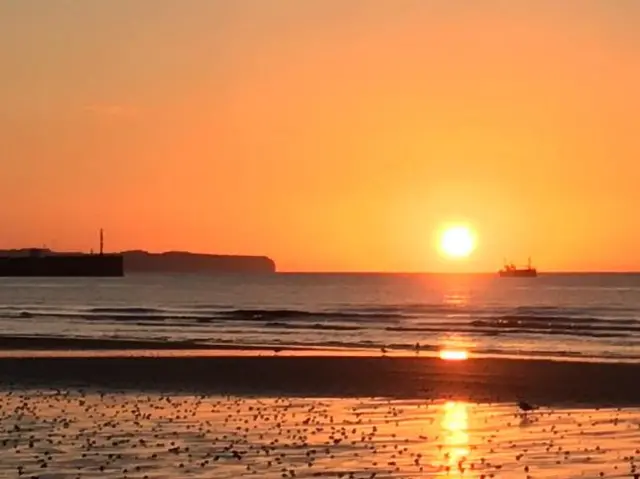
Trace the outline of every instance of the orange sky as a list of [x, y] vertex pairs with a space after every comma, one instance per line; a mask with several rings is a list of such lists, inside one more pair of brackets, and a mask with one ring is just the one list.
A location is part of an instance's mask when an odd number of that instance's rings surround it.
[[[505, 256], [523, 263], [530, 254], [542, 270], [640, 270], [640, 90], [640, 2], [629, 0], [434, 1], [422, 0], [96, 0], [91, 2], [24, 0], [0, 3], [0, 221], [3, 226], [0, 247], [45, 245], [57, 249], [89, 249], [97, 246], [97, 229], [104, 226], [109, 249], [185, 250], [273, 256], [281, 270], [369, 271], [496, 270]], [[471, 258], [460, 263], [440, 258], [432, 236], [445, 223], [465, 220], [475, 228], [480, 244]]]

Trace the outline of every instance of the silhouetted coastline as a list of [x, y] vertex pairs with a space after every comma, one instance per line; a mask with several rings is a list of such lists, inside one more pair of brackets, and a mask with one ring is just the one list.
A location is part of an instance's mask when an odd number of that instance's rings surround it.
[[0, 250], [0, 276], [118, 276], [129, 273], [240, 273], [244, 274], [275, 273], [276, 265], [272, 259], [265, 256], [226, 255], [174, 251], [159, 253], [153, 253], [141, 250], [135, 250], [106, 254], [89, 254], [81, 252], [58, 252], [47, 249], [28, 249]]
[[124, 271], [123, 256], [116, 254], [87, 254], [59, 253], [51, 254], [48, 250], [36, 249], [26, 250], [26, 254], [20, 254], [23, 250], [19, 250], [14, 254], [4, 254], [0, 251], [0, 277], [124, 277]]
[[175, 251], [159, 253], [152, 253], [140, 250], [126, 251], [119, 253], [124, 257], [125, 272], [169, 273], [276, 273], [276, 264], [271, 258], [264, 256], [234, 255], [227, 255], [209, 254]]

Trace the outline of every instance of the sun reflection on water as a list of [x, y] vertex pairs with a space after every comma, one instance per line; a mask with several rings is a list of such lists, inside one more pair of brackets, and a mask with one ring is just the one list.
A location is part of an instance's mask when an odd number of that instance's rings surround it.
[[449, 401], [443, 405], [443, 415], [441, 423], [443, 440], [442, 454], [442, 458], [437, 465], [441, 471], [449, 477], [462, 477], [465, 470], [465, 463], [469, 454], [468, 413], [468, 404], [460, 401]]
[[455, 332], [451, 332], [439, 338], [439, 355], [440, 359], [451, 360], [464, 360], [469, 358], [470, 354], [475, 348], [476, 344], [468, 337]]
[[464, 360], [468, 359], [468, 355], [467, 351], [461, 350], [452, 350], [447, 349], [439, 351], [439, 355], [440, 359], [447, 360]]
[[469, 298], [470, 300], [469, 294], [465, 294], [456, 292], [457, 293], [448, 293], [444, 294], [443, 301], [444, 304], [452, 307], [456, 307], [461, 309], [460, 313], [464, 312], [464, 308], [469, 305]]

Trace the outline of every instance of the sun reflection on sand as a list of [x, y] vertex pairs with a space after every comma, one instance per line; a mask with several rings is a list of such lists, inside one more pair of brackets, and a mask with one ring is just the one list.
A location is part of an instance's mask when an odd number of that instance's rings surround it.
[[437, 464], [442, 472], [449, 477], [457, 477], [463, 475], [465, 468], [465, 463], [469, 454], [468, 413], [468, 404], [460, 401], [448, 401], [443, 406], [443, 414], [441, 425], [443, 438], [442, 459]]

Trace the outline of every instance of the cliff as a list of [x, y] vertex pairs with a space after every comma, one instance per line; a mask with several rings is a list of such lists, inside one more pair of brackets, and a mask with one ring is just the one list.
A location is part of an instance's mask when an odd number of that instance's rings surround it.
[[[177, 252], [151, 253], [144, 251], [125, 251], [120, 253], [110, 254], [108, 256], [122, 256], [124, 264], [124, 273], [131, 273], [141, 272], [152, 273], [263, 273], [273, 273], [277, 270], [274, 261], [264, 256], [243, 256], [202, 254], [186, 252]], [[16, 249], [12, 250], [0, 250], [0, 257], [9, 258], [33, 256], [40, 258], [66, 256], [92, 256], [84, 253], [74, 252], [57, 252], [46, 249]]]
[[144, 251], [126, 251], [121, 253], [124, 259], [125, 272], [157, 272], [180, 273], [273, 273], [277, 270], [274, 261], [264, 256], [251, 256], [217, 255], [182, 252], [151, 253]]

